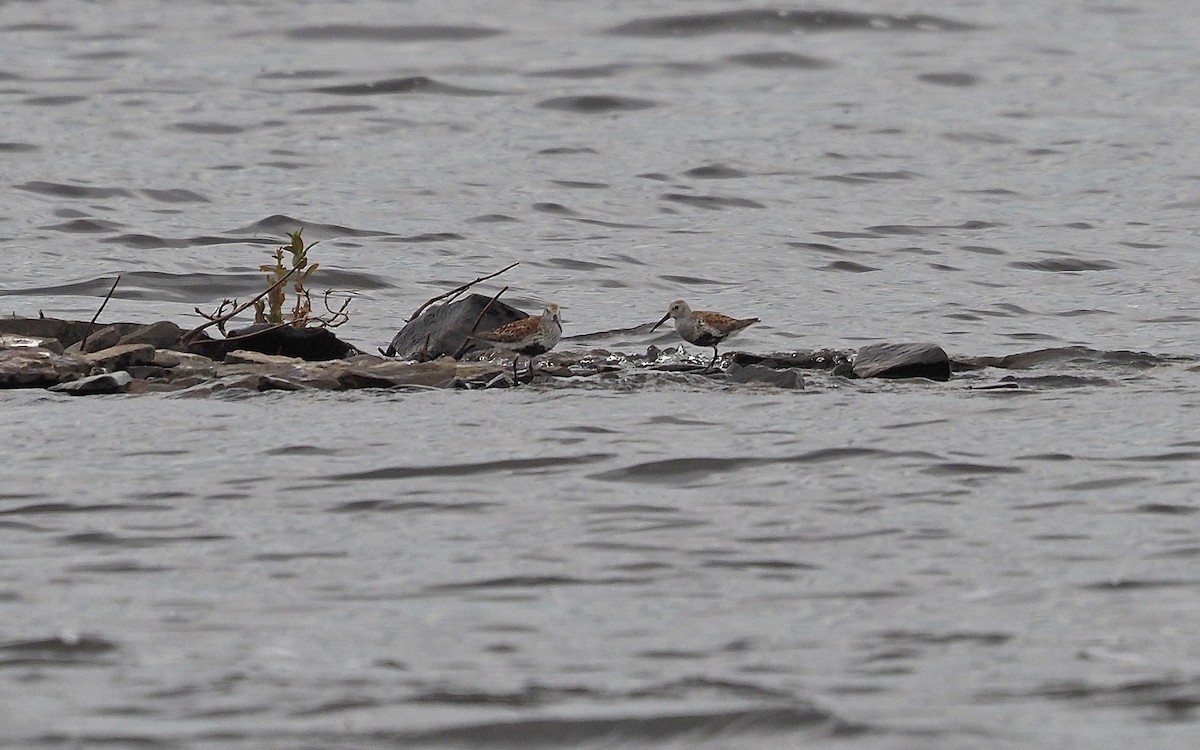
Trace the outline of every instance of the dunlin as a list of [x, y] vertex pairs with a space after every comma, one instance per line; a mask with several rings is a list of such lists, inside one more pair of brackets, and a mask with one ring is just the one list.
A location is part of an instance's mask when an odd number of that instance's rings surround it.
[[489, 344], [493, 347], [514, 353], [513, 370], [514, 382], [517, 378], [517, 364], [521, 354], [530, 357], [530, 367], [532, 371], [532, 357], [542, 354], [554, 348], [561, 338], [562, 330], [559, 308], [556, 304], [546, 304], [541, 316], [530, 317], [509, 323], [492, 330], [473, 334], [471, 338]]
[[712, 368], [718, 357], [717, 345], [760, 320], [756, 318], [736, 319], [713, 311], [693, 311], [684, 300], [674, 300], [661, 320], [652, 327], [651, 332], [670, 318], [674, 319], [677, 333], [686, 341], [701, 346], [711, 346], [714, 350], [714, 356], [705, 371]]

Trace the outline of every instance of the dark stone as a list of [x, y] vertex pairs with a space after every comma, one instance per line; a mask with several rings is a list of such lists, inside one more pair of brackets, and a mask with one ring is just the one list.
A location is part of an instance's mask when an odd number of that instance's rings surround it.
[[774, 369], [789, 368], [814, 369], [832, 369], [840, 363], [849, 362], [849, 353], [842, 351], [825, 349], [808, 352], [784, 352], [761, 355], [744, 352], [735, 352], [732, 357], [732, 363], [743, 366], [750, 365], [760, 365]]
[[[472, 333], [491, 330], [511, 322], [527, 318], [527, 314], [498, 300], [489, 305], [491, 298], [476, 293], [453, 302], [428, 308], [416, 319], [408, 323], [395, 335], [386, 352], [386, 356], [425, 361], [443, 356], [459, 356], [475, 348], [486, 349], [491, 347], [483, 344], [477, 345], [467, 339]], [[480, 316], [486, 305], [486, 313]], [[478, 318], [477, 327], [472, 328]]]
[[872, 344], [859, 349], [853, 363], [853, 374], [859, 378], [879, 377], [884, 378], [924, 378], [940, 381], [949, 381], [951, 369], [949, 359], [942, 347], [929, 343], [907, 343], [905, 344]]
[[79, 350], [85, 353], [93, 353], [116, 346], [122, 338], [122, 329], [117, 325], [111, 325], [95, 329], [87, 337], [86, 341], [81, 340]]
[[133, 379], [129, 373], [124, 371], [100, 374], [56, 385], [48, 389], [52, 391], [66, 393], [74, 396], [122, 393], [128, 391]]
[[228, 352], [240, 350], [252, 351], [273, 355], [292, 357], [312, 361], [324, 361], [344, 358], [359, 353], [355, 347], [338, 339], [328, 328], [284, 326], [280, 327], [264, 324], [257, 324], [230, 332], [227, 339], [196, 340], [189, 347], [190, 351], [218, 360], [223, 360]]
[[742, 366], [734, 363], [726, 371], [726, 375], [735, 383], [759, 383], [782, 388], [795, 389], [803, 389], [805, 384], [800, 370], [793, 368], [785, 368], [777, 369], [757, 364]]
[[119, 339], [118, 344], [150, 344], [159, 349], [168, 349], [176, 347], [183, 332], [179, 326], [169, 321], [161, 321], [142, 326], [126, 334]]

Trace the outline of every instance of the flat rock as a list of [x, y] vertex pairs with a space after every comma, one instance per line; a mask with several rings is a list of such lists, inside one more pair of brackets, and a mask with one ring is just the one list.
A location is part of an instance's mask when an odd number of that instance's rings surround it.
[[206, 397], [223, 391], [236, 390], [255, 392], [263, 392], [271, 390], [296, 391], [305, 389], [304, 385], [284, 378], [265, 374], [238, 374], [202, 382], [177, 392], [176, 396], [187, 398]]
[[124, 370], [112, 373], [107, 373], [86, 377], [52, 386], [49, 390], [76, 396], [121, 393], [128, 391], [134, 377]]
[[226, 353], [224, 360], [225, 364], [253, 364], [276, 365], [294, 365], [304, 362], [304, 359], [279, 355], [266, 354], [261, 352], [244, 350], [237, 350]]
[[[492, 298], [477, 294], [472, 294], [453, 302], [429, 307], [416, 319], [407, 323], [393, 338], [387, 350], [387, 355], [403, 359], [424, 361], [446, 356], [452, 357], [476, 348], [491, 348], [481, 345], [477, 347], [468, 340], [468, 336], [475, 332], [491, 330], [507, 323], [526, 318], [527, 314], [498, 300], [489, 304]], [[486, 306], [486, 312], [480, 317]]]
[[35, 337], [11, 334], [2, 334], [0, 338], [0, 350], [17, 349], [42, 349], [57, 354], [63, 354], [64, 350], [60, 342], [53, 338]]
[[70, 348], [87, 353], [92, 353], [116, 346], [122, 337], [122, 328], [117, 325], [110, 325], [101, 328], [95, 329], [88, 334], [86, 341], [82, 340]]
[[201, 355], [166, 349], [159, 349], [155, 351], [152, 364], [159, 367], [168, 368], [182, 367], [187, 368], [214, 369], [216, 364], [213, 360]]
[[950, 361], [946, 353], [941, 347], [931, 343], [902, 343], [898, 344], [872, 344], [859, 349], [852, 365], [852, 372], [855, 377], [862, 378], [878, 377], [883, 378], [924, 378], [941, 381], [949, 381], [951, 369]]
[[455, 385], [458, 374], [458, 362], [448, 357], [429, 362], [415, 363], [381, 359], [374, 361], [362, 361], [368, 358], [357, 358], [354, 362], [343, 364], [334, 377], [339, 386], [344, 389], [371, 388], [384, 388], [402, 386], [422, 386], [440, 388], [449, 388]]
[[133, 366], [151, 364], [154, 358], [155, 347], [148, 344], [129, 344], [111, 347], [95, 352], [83, 355], [83, 359], [92, 364], [101, 366], [110, 371], [123, 370]]
[[793, 368], [775, 368], [754, 364], [742, 366], [734, 363], [725, 371], [732, 382], [763, 384], [781, 388], [796, 389], [803, 389], [805, 385], [803, 377], [799, 369]]
[[71, 355], [57, 354], [46, 349], [25, 347], [0, 351], [0, 388], [45, 388], [92, 374], [93, 365], [80, 357]]
[[184, 332], [179, 326], [169, 321], [159, 321], [154, 323], [142, 326], [122, 336], [116, 344], [149, 344], [158, 349], [164, 349], [176, 346]]

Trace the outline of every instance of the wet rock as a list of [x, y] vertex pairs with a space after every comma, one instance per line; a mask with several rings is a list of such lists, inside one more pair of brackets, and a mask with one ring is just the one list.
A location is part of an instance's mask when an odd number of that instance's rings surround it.
[[939, 346], [929, 343], [906, 343], [904, 344], [874, 344], [860, 348], [853, 362], [852, 371], [857, 378], [879, 377], [884, 378], [925, 378], [946, 382], [950, 377], [950, 361], [944, 350]]
[[118, 344], [149, 344], [158, 349], [165, 349], [177, 346], [183, 333], [182, 329], [177, 325], [168, 321], [160, 321], [147, 325], [141, 326], [132, 331], [127, 333], [119, 339]]
[[63, 354], [64, 350], [60, 342], [52, 338], [34, 337], [19, 335], [6, 335], [0, 335], [0, 350], [17, 349], [42, 349], [57, 354]]
[[75, 396], [122, 393], [128, 391], [133, 379], [129, 372], [122, 371], [107, 373], [87, 377], [63, 383], [50, 387], [51, 391], [60, 392]]
[[214, 361], [201, 355], [194, 354], [172, 350], [160, 349], [155, 351], [152, 364], [158, 367], [167, 368], [186, 367], [206, 369], [212, 369], [216, 367]]
[[227, 390], [241, 390], [255, 392], [263, 392], [271, 390], [296, 391], [305, 389], [304, 385], [280, 377], [263, 374], [243, 374], [223, 377], [212, 380], [207, 380], [178, 392], [177, 396], [186, 398], [205, 397]]
[[294, 365], [306, 361], [301, 358], [267, 354], [261, 352], [244, 350], [236, 350], [226, 354], [223, 361], [227, 364], [253, 364], [276, 365]]
[[13, 317], [0, 317], [0, 334], [8, 334], [58, 340], [64, 348], [79, 341], [88, 327], [88, 323], [80, 321], [70, 321], [43, 317], [35, 318]]
[[95, 352], [83, 355], [84, 360], [94, 365], [103, 367], [110, 371], [125, 370], [132, 366], [149, 364], [153, 362], [155, 348], [148, 344], [130, 344], [111, 347]]
[[344, 358], [359, 353], [355, 347], [338, 339], [328, 328], [298, 328], [290, 325], [278, 326], [260, 324], [230, 332], [227, 339], [202, 339], [192, 342], [189, 348], [194, 353], [201, 354], [220, 361], [230, 352], [242, 350], [297, 358], [309, 361], [325, 361]]
[[[466, 338], [473, 332], [489, 330], [529, 316], [525, 313], [498, 300], [489, 305], [491, 298], [476, 293], [453, 302], [428, 308], [416, 319], [406, 324], [393, 338], [386, 352], [387, 356], [410, 360], [424, 361], [444, 356], [461, 356], [460, 350], [469, 351], [474, 348], [487, 348], [471, 345]], [[480, 319], [480, 313], [486, 307], [486, 311]], [[472, 328], [478, 318], [478, 326]]]
[[341, 389], [376, 388], [387, 388], [401, 386], [423, 386], [439, 388], [454, 387], [458, 374], [458, 363], [448, 357], [429, 362], [412, 363], [369, 357], [360, 357], [340, 366], [333, 378]]
[[25, 347], [0, 351], [0, 388], [45, 388], [92, 374], [93, 365], [79, 357], [65, 354], [56, 354], [46, 349]]
[[738, 383], [752, 383], [769, 385], [781, 388], [796, 389], [803, 389], [805, 385], [803, 377], [799, 369], [793, 368], [783, 368], [777, 369], [761, 365], [754, 364], [743, 366], [734, 363], [725, 371], [731, 381]]
[[80, 351], [86, 353], [92, 353], [116, 346], [122, 337], [122, 329], [116, 325], [110, 325], [91, 331], [88, 335], [86, 341], [82, 340], [69, 347], [69, 351]]
[[739, 365], [759, 365], [776, 369], [785, 368], [818, 369], [831, 369], [842, 363], [848, 363], [850, 359], [850, 352], [827, 349], [822, 349], [809, 352], [784, 352], [759, 355], [746, 352], [735, 352], [732, 357], [732, 363]]

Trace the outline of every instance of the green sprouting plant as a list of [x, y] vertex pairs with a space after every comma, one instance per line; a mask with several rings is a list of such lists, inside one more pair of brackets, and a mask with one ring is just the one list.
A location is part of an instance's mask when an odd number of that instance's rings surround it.
[[[276, 249], [274, 255], [275, 265], [263, 264], [259, 270], [266, 272], [269, 291], [265, 298], [254, 302], [256, 323], [277, 324], [287, 323], [297, 327], [308, 325], [312, 311], [310, 294], [304, 283], [320, 266], [316, 263], [309, 264], [307, 253], [316, 243], [305, 244], [302, 238], [302, 229], [289, 233], [290, 243]], [[284, 308], [287, 296], [283, 281], [291, 274], [292, 286], [295, 297], [294, 307], [285, 318]], [[285, 253], [290, 255], [290, 268], [284, 264]]]
[[[226, 336], [225, 324], [237, 315], [253, 306], [255, 313], [255, 323], [282, 326], [335, 328], [348, 321], [347, 309], [355, 292], [326, 290], [323, 294], [324, 313], [313, 314], [310, 292], [304, 283], [317, 269], [320, 264], [308, 262], [307, 253], [316, 243], [305, 244], [302, 238], [302, 229], [289, 233], [290, 242], [276, 249], [273, 256], [274, 264], [262, 264], [259, 269], [267, 274], [267, 288], [250, 301], [243, 304], [227, 298], [210, 314], [195, 307], [196, 312], [210, 322], [189, 333], [194, 334], [213, 324]], [[287, 302], [287, 287], [289, 281], [296, 299], [289, 313], [283, 312]], [[346, 295], [338, 308], [330, 305], [330, 296], [336, 297]]]

